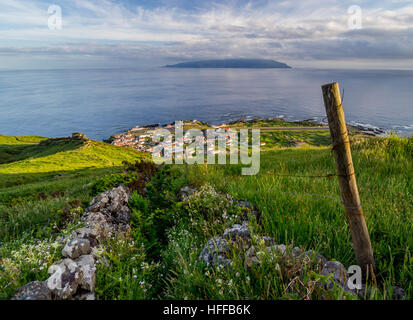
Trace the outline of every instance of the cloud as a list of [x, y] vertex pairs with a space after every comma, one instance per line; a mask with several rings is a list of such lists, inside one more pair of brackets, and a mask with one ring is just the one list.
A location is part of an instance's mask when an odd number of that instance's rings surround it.
[[408, 1], [356, 1], [362, 8], [362, 29], [349, 30], [347, 8], [355, 2], [330, 0], [282, 1], [234, 1], [210, 3], [208, 7], [203, 1], [158, 1], [156, 5], [146, 5], [145, 1], [138, 1], [134, 4], [103, 0], [76, 0], [63, 4], [63, 30], [51, 30], [47, 28], [47, 3], [41, 1], [3, 0], [0, 4], [0, 54], [40, 55], [103, 56], [119, 59], [155, 58], [153, 60], [190, 59], [221, 57], [257, 57], [281, 59], [287, 62], [302, 62], [311, 65], [319, 61], [363, 59], [366, 63], [380, 59], [407, 61], [413, 59], [413, 3]]

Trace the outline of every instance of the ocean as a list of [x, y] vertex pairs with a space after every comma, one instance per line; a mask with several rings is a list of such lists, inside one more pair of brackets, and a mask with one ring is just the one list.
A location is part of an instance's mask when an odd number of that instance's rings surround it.
[[83, 132], [89, 138], [100, 140], [138, 125], [170, 123], [179, 120], [200, 120], [218, 124], [246, 117], [282, 117], [288, 120], [300, 120], [313, 119], [319, 121], [326, 120], [320, 85], [337, 81], [344, 92], [343, 105], [348, 123], [381, 128], [387, 131], [393, 131], [401, 135], [411, 135], [413, 131], [413, 71], [389, 70], [327, 70], [305, 69], [173, 69], [159, 67], [142, 69], [42, 70], [0, 71], [0, 135], [35, 135], [51, 137], [69, 136], [73, 132]]

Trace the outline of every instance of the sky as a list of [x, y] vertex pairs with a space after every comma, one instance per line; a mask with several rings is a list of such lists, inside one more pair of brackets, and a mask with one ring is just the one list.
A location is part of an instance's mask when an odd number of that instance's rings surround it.
[[[202, 0], [73, 0], [67, 1], [49, 0], [0, 0], [0, 69], [86, 68], [149, 67], [194, 60], [224, 58], [256, 58], [271, 59], [287, 63], [294, 67], [393, 69], [413, 69], [413, 0], [384, 1], [380, 0], [353, 1], [337, 0], [280, 0], [259, 0], [255, 1], [239, 0], [210, 1]], [[56, 6], [61, 9], [61, 24], [59, 29], [59, 15]]]

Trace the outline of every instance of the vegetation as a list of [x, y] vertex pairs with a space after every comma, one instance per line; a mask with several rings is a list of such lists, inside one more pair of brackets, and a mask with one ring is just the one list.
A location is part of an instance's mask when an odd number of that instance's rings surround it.
[[298, 121], [292, 122], [288, 121], [278, 118], [271, 119], [264, 120], [244, 121], [238, 121], [230, 124], [229, 126], [235, 128], [283, 128], [304, 127], [320, 127], [320, 124], [312, 121]]
[[[328, 134], [320, 131], [264, 132], [262, 138], [266, 145], [261, 155], [261, 169], [257, 176], [242, 176], [239, 165], [185, 165], [157, 166], [142, 160], [148, 157], [131, 149], [117, 147], [94, 141], [53, 140], [38, 137], [22, 138], [2, 137], [1, 150], [8, 150], [0, 166], [0, 297], [9, 298], [18, 287], [30, 281], [46, 279], [48, 266], [58, 258], [62, 243], [58, 240], [82, 223], [79, 218], [93, 196], [120, 184], [128, 185], [133, 191], [129, 205], [132, 211], [131, 232], [109, 240], [99, 254], [96, 293], [100, 299], [319, 299], [353, 299], [339, 288], [328, 293], [319, 285], [329, 278], [321, 276], [312, 263], [292, 264], [278, 256], [267, 256], [260, 265], [247, 267], [234, 250], [230, 269], [214, 268], [199, 262], [199, 253], [208, 240], [236, 222], [243, 213], [235, 204], [232, 197], [255, 203], [261, 212], [261, 224], [251, 221], [254, 226], [253, 236], [266, 235], [273, 237], [276, 242], [319, 252], [331, 260], [338, 260], [347, 267], [355, 263], [349, 231], [340, 197], [334, 160], [328, 145]], [[413, 138], [370, 138], [352, 135], [352, 149], [360, 193], [376, 259], [378, 286], [368, 298], [377, 299], [391, 299], [393, 285], [405, 288], [407, 300], [413, 298], [413, 235], [410, 230], [413, 223], [412, 176]], [[181, 199], [177, 192], [185, 185], [195, 186], [199, 190], [189, 198]], [[288, 148], [292, 141], [305, 141], [308, 145], [298, 148]]]
[[79, 221], [80, 216], [96, 191], [95, 182], [104, 176], [122, 172], [122, 161], [134, 161], [149, 157], [132, 149], [120, 148], [100, 142], [72, 138], [50, 139], [39, 137], [12, 137], [0, 136], [0, 297], [6, 298], [13, 294], [17, 287], [35, 279], [44, 279], [47, 275], [47, 267], [59, 257], [57, 253], [61, 245], [57, 239], [74, 228]]

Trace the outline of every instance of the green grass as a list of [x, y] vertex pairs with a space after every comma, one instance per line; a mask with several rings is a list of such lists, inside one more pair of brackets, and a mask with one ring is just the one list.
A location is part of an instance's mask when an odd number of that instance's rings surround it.
[[271, 149], [276, 149], [282, 147], [289, 147], [294, 146], [294, 142], [304, 142], [307, 144], [315, 146], [326, 146], [330, 144], [330, 133], [327, 131], [289, 131], [271, 132], [267, 132], [263, 131], [261, 134], [261, 142], [265, 142], [265, 145], [261, 146], [261, 150], [267, 151]]
[[[238, 252], [234, 248], [231, 267], [227, 269], [211, 268], [199, 262], [199, 254], [206, 242], [213, 236], [222, 235], [223, 230], [232, 225], [239, 213], [225, 194], [256, 203], [263, 214], [263, 226], [255, 225], [254, 235], [270, 235], [278, 242], [321, 253], [331, 260], [339, 260], [347, 267], [356, 263], [343, 207], [339, 200], [340, 194], [336, 177], [319, 179], [285, 176], [290, 175], [326, 175], [335, 172], [335, 164], [330, 148], [308, 146], [304, 148], [291, 148], [268, 151], [261, 154], [261, 172], [255, 177], [240, 176], [241, 167], [232, 165], [186, 166], [169, 166], [171, 179], [165, 174], [156, 177], [159, 198], [150, 197], [132, 205], [135, 210], [139, 207], [139, 228], [132, 227], [132, 237], [138, 246], [149, 242], [137, 240], [158, 233], [167, 235], [167, 241], [159, 242], [154, 246], [145, 246], [147, 255], [138, 254], [133, 261], [123, 260], [111, 269], [102, 268], [108, 276], [101, 275], [98, 290], [102, 299], [129, 299], [133, 298], [158, 299], [321, 299], [355, 299], [338, 288], [329, 293], [319, 286], [329, 278], [320, 276], [320, 269], [310, 262], [292, 264], [279, 256], [265, 256], [259, 266], [246, 267]], [[378, 284], [369, 297], [373, 299], [392, 299], [392, 286], [396, 285], [406, 289], [406, 299], [411, 299], [413, 294], [413, 258], [412, 254], [413, 238], [411, 227], [413, 223], [411, 188], [412, 170], [412, 139], [391, 138], [369, 138], [353, 137], [353, 154], [361, 196], [375, 254]], [[186, 202], [171, 201], [171, 196], [178, 188], [173, 183], [177, 176], [181, 184], [188, 183], [200, 187], [201, 191]], [[120, 246], [111, 247], [112, 252], [109, 257], [123, 257], [131, 254]], [[170, 225], [153, 224], [153, 211], [161, 218], [166, 216]], [[225, 193], [219, 194], [204, 185], [208, 184]], [[154, 259], [150, 253], [155, 250], [162, 253]], [[136, 260], [140, 260], [141, 270], [135, 265]], [[256, 243], [258, 250], [265, 253], [265, 248], [260, 249], [260, 244]], [[162, 205], [165, 199], [169, 201], [166, 207]]]
[[[66, 202], [76, 199], [85, 202], [90, 200], [90, 185], [103, 175], [113, 172], [119, 171], [123, 161], [134, 161], [148, 156], [131, 149], [115, 147], [105, 143], [88, 140], [84, 142], [76, 139], [65, 138], [48, 140], [36, 138], [41, 143], [28, 145], [15, 154], [16, 159], [24, 159], [0, 165], [0, 239], [17, 237], [21, 232], [32, 230], [35, 226], [44, 224], [54, 220], [56, 210]], [[15, 149], [15, 144], [5, 144], [16, 138], [3, 136], [1, 140], [5, 143], [0, 147], [4, 150]], [[24, 139], [25, 143], [30, 140]]]
[[[185, 172], [192, 183], [198, 185], [209, 183], [238, 198], [248, 200], [257, 204], [263, 214], [264, 222], [263, 232], [275, 238], [278, 243], [293, 243], [303, 248], [316, 250], [330, 259], [340, 260], [347, 267], [355, 263], [349, 230], [342, 204], [337, 199], [341, 198], [337, 178], [306, 178], [293, 176], [325, 175], [336, 172], [333, 156], [330, 149], [325, 147], [308, 147], [304, 148], [268, 151], [261, 154], [261, 170], [257, 176], [240, 176], [240, 166], [186, 166]], [[378, 278], [383, 286], [398, 285], [406, 289], [410, 298], [413, 296], [413, 235], [411, 231], [413, 223], [413, 202], [412, 193], [413, 163], [412, 138], [390, 138], [355, 139], [353, 143], [353, 158], [364, 211], [375, 255]]]
[[[325, 178], [301, 177], [333, 174], [337, 171], [329, 143], [328, 132], [317, 131], [263, 132], [261, 141], [267, 142], [261, 154], [261, 169], [257, 176], [241, 176], [241, 165], [163, 166], [157, 171], [146, 186], [146, 197], [135, 194], [130, 204], [133, 213], [132, 230], [123, 237], [110, 239], [101, 253], [99, 265], [96, 292], [100, 299], [316, 299], [322, 296], [329, 299], [350, 299], [340, 289], [327, 293], [314, 285], [326, 280], [312, 264], [297, 267], [275, 256], [276, 263], [266, 258], [261, 265], [247, 268], [234, 250], [232, 268], [225, 270], [207, 267], [198, 261], [199, 253], [207, 241], [231, 225], [240, 213], [225, 194], [217, 193], [208, 187], [185, 203], [178, 201], [177, 192], [185, 183], [199, 186], [209, 185], [238, 199], [248, 200], [258, 205], [262, 213], [263, 225], [255, 225], [254, 235], [271, 235], [277, 242], [317, 251], [330, 259], [339, 260], [347, 267], [355, 262], [351, 239], [342, 204], [338, 201], [340, 194], [337, 177]], [[149, 157], [133, 150], [90, 140], [83, 142], [76, 139], [50, 139], [38, 137], [0, 137], [0, 298], [9, 298], [18, 287], [30, 281], [47, 279], [47, 266], [59, 259], [60, 244], [56, 239], [80, 225], [79, 217], [95, 193], [127, 180], [123, 161], [131, 162]], [[409, 300], [413, 297], [413, 213], [412, 180], [413, 138], [366, 138], [352, 135], [352, 151], [361, 199], [375, 254], [379, 290], [372, 294], [373, 299], [390, 299], [392, 293], [391, 286], [397, 285], [405, 289]], [[309, 145], [299, 148], [284, 148], [291, 146], [291, 141], [304, 141]], [[292, 281], [299, 276], [300, 282]]]
[[238, 127], [245, 128], [262, 128], [269, 127], [280, 128], [303, 127], [315, 127], [322, 126], [319, 124], [314, 122], [308, 121], [301, 121], [291, 122], [280, 119], [273, 118], [275, 119], [268, 120], [246, 121], [239, 121], [233, 124], [229, 125], [229, 127], [240, 128]]
[[0, 136], [0, 279], [0, 297], [9, 297], [17, 287], [37, 278], [41, 279], [47, 276], [46, 267], [40, 270], [33, 265], [42, 259], [42, 254], [37, 258], [33, 257], [27, 268], [21, 263], [21, 259], [28, 255], [26, 245], [33, 249], [38, 243], [53, 251], [52, 255], [43, 260], [49, 264], [58, 257], [56, 249], [51, 246], [59, 235], [67, 231], [71, 225], [77, 223], [79, 216], [76, 212], [87, 206], [93, 196], [92, 189], [95, 182], [105, 175], [121, 172], [123, 161], [133, 162], [149, 156], [128, 148], [121, 148], [97, 141], [66, 138], [50, 139], [39, 137], [12, 137]]

